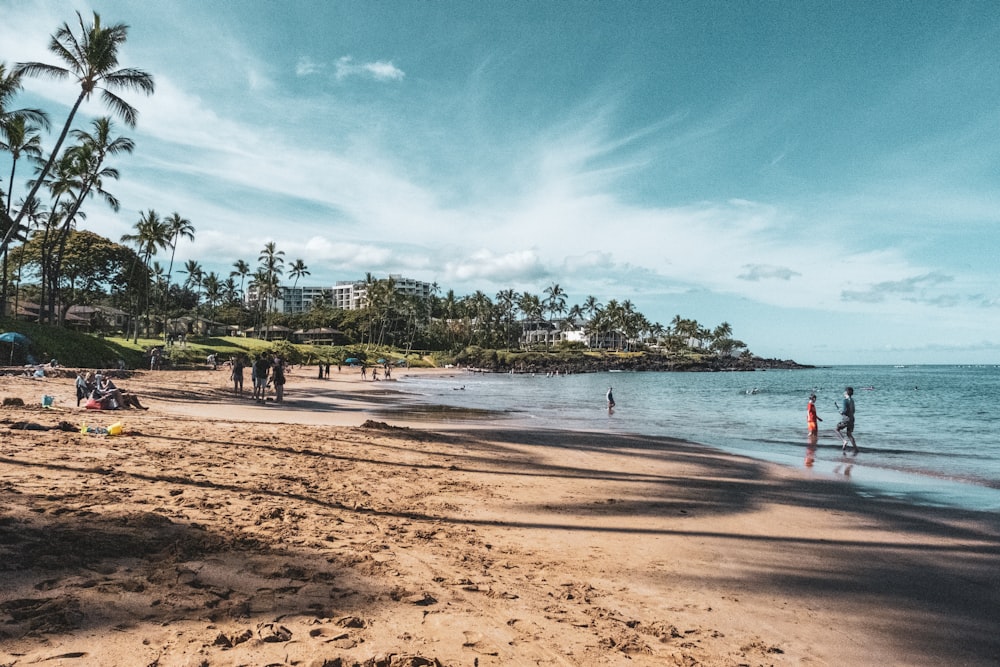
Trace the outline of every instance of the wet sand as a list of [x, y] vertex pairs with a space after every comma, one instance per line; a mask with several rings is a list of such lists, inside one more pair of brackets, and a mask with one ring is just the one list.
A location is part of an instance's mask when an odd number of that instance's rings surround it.
[[[27, 405], [0, 409], [0, 665], [744, 665], [994, 665], [1000, 660], [996, 621], [1000, 607], [1000, 521], [995, 515], [950, 511], [864, 498], [846, 484], [664, 438], [516, 429], [470, 414], [440, 422], [373, 415], [387, 406], [406, 405], [392, 382], [364, 383], [352, 373], [317, 381], [313, 367], [291, 373], [284, 406], [231, 397], [226, 371], [141, 373], [118, 384], [135, 390], [151, 409], [92, 414], [76, 408], [72, 379], [0, 378], [0, 397], [20, 397]], [[95, 425], [125, 424], [121, 437], [27, 429], [85, 422]], [[54, 410], [40, 407], [42, 393], [56, 397]]]

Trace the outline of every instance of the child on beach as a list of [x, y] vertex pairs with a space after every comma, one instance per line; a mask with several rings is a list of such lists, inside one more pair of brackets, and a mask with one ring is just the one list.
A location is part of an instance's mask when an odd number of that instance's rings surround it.
[[811, 435], [818, 435], [818, 422], [823, 420], [818, 417], [815, 404], [816, 398], [815, 392], [809, 396], [807, 407], [807, 419], [808, 433]]

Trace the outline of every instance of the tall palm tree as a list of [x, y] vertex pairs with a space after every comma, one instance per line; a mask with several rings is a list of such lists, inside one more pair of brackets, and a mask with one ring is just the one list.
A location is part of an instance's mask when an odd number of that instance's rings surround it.
[[[26, 209], [28, 213], [26, 217], [30, 224], [39, 228], [46, 222], [48, 215], [48, 210], [35, 198], [30, 200], [21, 200], [18, 207]], [[18, 264], [15, 278], [14, 309], [14, 313], [18, 312], [19, 305], [21, 272], [24, 260], [24, 253], [20, 253], [18, 257]], [[19, 235], [14, 238], [23, 242], [28, 240], [28, 233], [26, 230], [23, 236]]]
[[[123, 153], [131, 153], [134, 149], [134, 142], [128, 137], [113, 137], [113, 124], [110, 118], [103, 117], [94, 120], [91, 125], [93, 131], [74, 130], [72, 134], [79, 144], [67, 149], [67, 153], [75, 160], [75, 171], [80, 175], [81, 181], [73, 202], [59, 231], [56, 239], [57, 249], [53, 257], [52, 281], [59, 280], [63, 256], [70, 230], [85, 199], [95, 193], [108, 204], [113, 211], [117, 212], [120, 206], [117, 198], [103, 188], [106, 179], [118, 180], [119, 170], [105, 165], [106, 158]], [[54, 283], [50, 293], [50, 310], [54, 310], [54, 300], [56, 292]]]
[[293, 289], [297, 286], [297, 282], [299, 278], [310, 275], [312, 275], [304, 263], [302, 259], [296, 259], [290, 266], [289, 277], [294, 279], [293, 285]]
[[[80, 34], [75, 36], [69, 25], [64, 23], [50, 39], [49, 49], [65, 66], [60, 66], [37, 62], [18, 63], [13, 70], [17, 76], [47, 76], [59, 79], [73, 77], [79, 85], [80, 91], [47, 162], [26, 199], [33, 199], [45, 176], [52, 167], [69, 132], [76, 114], [82, 103], [90, 98], [96, 90], [100, 90], [103, 102], [130, 127], [135, 127], [138, 111], [113, 91], [134, 90], [148, 95], [154, 92], [153, 76], [141, 70], [119, 67], [118, 52], [127, 39], [128, 26], [123, 24], [103, 26], [98, 13], [94, 11], [92, 24], [85, 24], [81, 14], [77, 12]], [[22, 209], [0, 243], [0, 250], [6, 247], [25, 215]]]
[[556, 315], [560, 315], [565, 311], [566, 299], [565, 292], [556, 282], [548, 287], [543, 292], [547, 295], [544, 301], [546, 308], [549, 312], [551, 320]]
[[[151, 209], [141, 215], [139, 220], [134, 225], [135, 232], [121, 236], [121, 242], [135, 245], [139, 258], [143, 263], [149, 277], [151, 269], [151, 259], [158, 249], [166, 249], [169, 245], [169, 229], [154, 210]], [[149, 298], [150, 286], [147, 278], [146, 295], [146, 317], [148, 325]], [[136, 320], [134, 342], [138, 341], [138, 297], [135, 310]]]
[[240, 276], [240, 291], [241, 297], [245, 299], [244, 286], [246, 277], [251, 274], [251, 268], [245, 260], [239, 259], [233, 264], [234, 270], [230, 272], [230, 277]]
[[[290, 267], [288, 276], [294, 279], [292, 288], [293, 292], [296, 290], [298, 281], [300, 277], [311, 275], [307, 267], [302, 259], [295, 259]], [[303, 305], [297, 295], [294, 297], [301, 307]]]
[[251, 273], [251, 268], [245, 260], [239, 259], [233, 264], [234, 270], [230, 272], [230, 278], [240, 276], [239, 293], [239, 297], [244, 307], [240, 307], [239, 324], [242, 329], [243, 323], [243, 316], [244, 308], [247, 304], [246, 293], [244, 289], [245, 284], [245, 280]]
[[227, 306], [236, 306], [240, 301], [240, 292], [237, 287], [232, 274], [222, 282], [222, 298]]
[[503, 336], [506, 349], [510, 350], [510, 344], [512, 339], [513, 327], [513, 322], [515, 318], [516, 310], [517, 293], [512, 289], [507, 289], [496, 292], [496, 305], [499, 310], [499, 315], [504, 322], [504, 332]]
[[584, 312], [588, 315], [590, 319], [593, 319], [597, 312], [602, 309], [603, 305], [598, 301], [596, 297], [592, 295], [588, 295], [585, 299], [582, 308]]
[[[23, 129], [27, 126], [40, 128], [48, 130], [50, 126], [48, 115], [40, 109], [10, 109], [11, 104], [14, 97], [22, 88], [22, 75], [15, 71], [8, 71], [6, 63], [0, 62], [0, 136], [7, 137], [6, 145], [0, 143], [0, 150], [12, 152], [16, 149], [10, 147], [20, 145], [22, 141], [12, 140], [8, 125], [16, 123]], [[10, 204], [13, 199], [13, 170], [6, 197], [6, 204], [0, 212], [3, 216], [0, 220], [3, 224], [5, 231], [11, 220], [9, 216]], [[0, 200], [5, 197], [0, 190]], [[12, 132], [17, 134], [16, 127]], [[17, 157], [16, 153], [14, 159], [16, 164]], [[31, 200], [27, 196], [24, 200]]]
[[169, 286], [172, 274], [172, 267], [174, 262], [177, 245], [180, 239], [184, 238], [193, 241], [195, 228], [190, 220], [181, 217], [178, 212], [174, 212], [164, 220], [170, 235], [170, 243], [171, 253], [170, 260], [167, 271], [167, 281]]
[[183, 287], [193, 290], [197, 296], [200, 292], [204, 276], [204, 272], [199, 262], [192, 259], [186, 262], [184, 268], [179, 272], [188, 274]]
[[[23, 116], [13, 115], [7, 118], [0, 117], [0, 151], [5, 151], [11, 153], [11, 168], [5, 205], [3, 212], [9, 221], [17, 163], [21, 157], [38, 159], [42, 155], [40, 133], [40, 126], [31, 122]], [[0, 287], [0, 313], [6, 312], [6, 307], [8, 287], [7, 277], [8, 255], [8, 248], [4, 246], [2, 256], [2, 287]], [[3, 78], [2, 63], [0, 63], [0, 87], [3, 87]], [[6, 226], [0, 228], [6, 232]], [[0, 200], [3, 194], [0, 190]]]
[[[166, 278], [167, 290], [163, 290], [161, 302], [161, 311], [163, 311], [163, 317], [166, 318], [165, 300], [171, 283], [172, 275], [172, 269], [175, 258], [177, 244], [181, 238], [186, 238], [189, 240], [194, 240], [194, 233], [195, 229], [190, 220], [181, 217], [178, 212], [174, 212], [163, 221], [167, 228], [170, 239], [169, 244], [171, 251], [170, 261], [166, 273]], [[167, 334], [166, 322], [164, 318], [163, 335], [165, 341]]]
[[223, 297], [223, 284], [218, 274], [213, 271], [205, 275], [202, 282], [205, 294], [205, 299], [209, 309], [208, 314], [209, 320], [214, 317], [215, 307]]
[[13, 189], [18, 161], [22, 157], [39, 159], [42, 153], [40, 133], [41, 129], [39, 125], [30, 122], [23, 117], [12, 117], [0, 122], [0, 151], [11, 153], [11, 168], [5, 202], [5, 212], [9, 215], [13, 198]]
[[275, 241], [266, 243], [258, 259], [266, 275], [266, 280], [263, 286], [266, 290], [264, 304], [266, 309], [265, 314], [266, 320], [265, 339], [269, 339], [269, 331], [272, 300], [278, 296], [280, 287], [280, 277], [283, 273], [284, 259], [284, 251], [277, 250]]
[[[41, 249], [39, 282], [40, 288], [39, 303], [43, 305], [49, 304], [48, 296], [56, 281], [52, 262], [58, 243], [58, 236], [64, 221], [71, 226], [74, 218], [68, 214], [78, 193], [83, 191], [83, 172], [81, 161], [73, 150], [66, 150], [46, 177], [43, 182], [51, 197], [52, 201], [44, 218], [44, 223], [41, 229]], [[39, 322], [52, 315], [51, 311], [39, 308]]]

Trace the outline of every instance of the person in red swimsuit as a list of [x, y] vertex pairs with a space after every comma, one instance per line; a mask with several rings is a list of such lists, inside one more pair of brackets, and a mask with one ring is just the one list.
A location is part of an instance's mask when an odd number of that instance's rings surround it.
[[818, 432], [818, 422], [823, 420], [818, 417], [815, 404], [816, 396], [815, 394], [811, 394], [807, 406], [807, 420], [808, 430], [810, 435], [816, 435]]

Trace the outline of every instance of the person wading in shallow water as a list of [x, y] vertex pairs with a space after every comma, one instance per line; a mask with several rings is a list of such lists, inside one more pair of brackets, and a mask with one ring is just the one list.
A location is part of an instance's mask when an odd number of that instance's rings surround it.
[[858, 453], [858, 448], [853, 433], [855, 425], [855, 402], [853, 398], [854, 391], [852, 387], [846, 387], [844, 394], [844, 404], [842, 408], [837, 405], [843, 418], [836, 427], [836, 431], [841, 437], [843, 441], [842, 450], [846, 451], [848, 441], [852, 445], [854, 453]]
[[816, 398], [816, 394], [811, 394], [808, 401], [807, 408], [807, 423], [809, 435], [818, 435], [818, 422], [823, 420], [818, 417], [815, 404]]
[[616, 406], [615, 401], [613, 395], [613, 388], [609, 387], [606, 395], [607, 403], [608, 410], [610, 411]]

